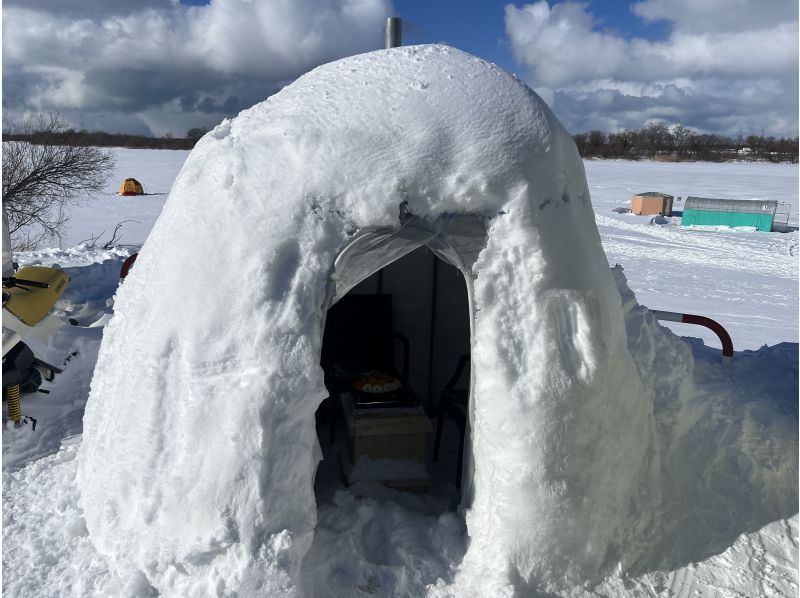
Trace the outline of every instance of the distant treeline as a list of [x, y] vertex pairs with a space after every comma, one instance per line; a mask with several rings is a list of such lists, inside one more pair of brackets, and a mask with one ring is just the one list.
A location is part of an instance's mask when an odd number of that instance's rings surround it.
[[[780, 138], [751, 135], [746, 137], [738, 136], [734, 138], [721, 135], [699, 133], [681, 125], [670, 128], [664, 123], [654, 123], [638, 130], [628, 130], [608, 134], [598, 130], [573, 135], [581, 156], [590, 158], [649, 159], [668, 161], [720, 161], [742, 160], [798, 163], [798, 138]], [[188, 130], [184, 138], [170, 134], [160, 137], [68, 129], [60, 132], [48, 131], [46, 137], [33, 134], [19, 134], [3, 133], [3, 141], [15, 140], [62, 145], [135, 148], [140, 149], [192, 149], [196, 143], [208, 130], [203, 128], [195, 128]]]
[[751, 135], [746, 137], [738, 136], [734, 138], [721, 135], [699, 133], [681, 125], [670, 128], [664, 123], [655, 123], [638, 130], [628, 130], [607, 134], [598, 130], [573, 135], [581, 156], [594, 158], [651, 159], [670, 161], [729, 161], [734, 160], [784, 162], [798, 163], [798, 138], [780, 138]]
[[138, 135], [92, 131], [68, 129], [63, 131], [48, 131], [42, 134], [23, 134], [3, 133], [3, 141], [26, 141], [36, 144], [45, 144], [75, 146], [120, 147], [139, 149], [167, 149], [171, 150], [184, 149], [192, 149], [197, 142], [208, 130], [203, 128], [193, 128], [188, 131], [185, 137], [176, 137], [169, 133], [161, 137], [153, 137]]

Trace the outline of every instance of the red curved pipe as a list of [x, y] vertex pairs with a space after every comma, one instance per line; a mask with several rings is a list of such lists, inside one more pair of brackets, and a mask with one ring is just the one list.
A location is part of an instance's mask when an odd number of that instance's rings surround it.
[[655, 317], [660, 320], [673, 321], [703, 326], [711, 330], [717, 335], [721, 342], [722, 346], [722, 354], [726, 357], [732, 357], [734, 351], [731, 337], [723, 326], [714, 320], [700, 315], [678, 313], [653, 310]]
[[139, 253], [134, 253], [125, 260], [121, 268], [120, 276], [120, 280], [124, 280], [128, 273], [130, 269], [133, 265]]

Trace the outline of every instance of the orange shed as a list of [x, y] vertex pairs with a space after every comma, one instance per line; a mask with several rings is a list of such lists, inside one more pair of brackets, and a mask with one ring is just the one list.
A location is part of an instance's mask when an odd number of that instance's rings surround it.
[[633, 196], [631, 202], [631, 212], [638, 215], [654, 215], [661, 214], [665, 216], [672, 216], [673, 196], [659, 192], [645, 192]]

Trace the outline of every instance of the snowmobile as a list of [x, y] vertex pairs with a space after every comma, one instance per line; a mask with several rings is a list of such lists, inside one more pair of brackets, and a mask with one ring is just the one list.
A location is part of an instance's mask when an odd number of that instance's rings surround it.
[[41, 326], [55, 303], [63, 294], [69, 282], [69, 276], [64, 272], [55, 268], [36, 266], [27, 266], [20, 268], [13, 262], [7, 218], [4, 210], [3, 217], [3, 245], [2, 290], [3, 315], [2, 320], [2, 339], [3, 361], [2, 366], [3, 388], [3, 400], [7, 402], [7, 420], [13, 421], [16, 428], [29, 422], [35, 431], [36, 419], [21, 414], [21, 395], [38, 392], [50, 392], [40, 388], [44, 380], [51, 382], [62, 370], [38, 358], [24, 340], [36, 330], [37, 326]]

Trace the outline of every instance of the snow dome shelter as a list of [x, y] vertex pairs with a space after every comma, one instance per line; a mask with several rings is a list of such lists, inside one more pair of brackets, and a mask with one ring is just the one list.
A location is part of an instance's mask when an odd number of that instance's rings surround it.
[[319, 360], [327, 308], [361, 280], [416, 248], [424, 246], [462, 272], [468, 297], [471, 354], [470, 445], [467, 451], [463, 502], [471, 544], [459, 574], [494, 596], [514, 579], [531, 584], [593, 579], [612, 568], [629, 566], [641, 554], [656, 497], [646, 482], [653, 474], [654, 451], [641, 452], [653, 430], [652, 389], [641, 380], [627, 348], [619, 295], [600, 243], [581, 160], [572, 140], [538, 96], [516, 78], [487, 62], [446, 46], [409, 46], [351, 57], [318, 68], [205, 136], [192, 151], [136, 264], [116, 297], [115, 316], [106, 329], [85, 415], [79, 470], [81, 501], [92, 543], [123, 573], [143, 576], [159, 591], [174, 595], [269, 595], [293, 592], [301, 563], [313, 539], [316, 514], [313, 480], [320, 453], [313, 415], [326, 394]]

